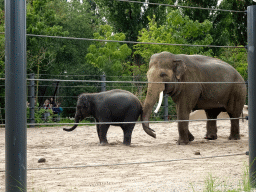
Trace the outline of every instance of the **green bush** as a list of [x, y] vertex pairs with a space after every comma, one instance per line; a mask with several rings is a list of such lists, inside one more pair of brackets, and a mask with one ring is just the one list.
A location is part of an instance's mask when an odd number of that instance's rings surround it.
[[[53, 123], [55, 119], [56, 119], [58, 115], [53, 113], [52, 109], [47, 109], [41, 108], [40, 109], [39, 104], [38, 102], [35, 106], [35, 112], [34, 116], [35, 120], [35, 123]], [[28, 106], [27, 111], [27, 118], [29, 124], [30, 122], [30, 109]], [[47, 117], [47, 119], [44, 119], [44, 113], [50, 113], [50, 116]]]

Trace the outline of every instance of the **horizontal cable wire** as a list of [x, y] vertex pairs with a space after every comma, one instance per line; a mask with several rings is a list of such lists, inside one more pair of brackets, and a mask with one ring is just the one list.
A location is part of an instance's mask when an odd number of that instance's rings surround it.
[[[133, 162], [120, 163], [106, 164], [101, 164], [87, 165], [75, 166], [57, 167], [36, 168], [28, 168], [27, 170], [31, 171], [42, 170], [62, 169], [71, 169], [82, 168], [99, 167], [119, 166], [126, 165], [133, 165], [144, 164], [161, 163], [175, 162], [180, 161], [199, 160], [216, 158], [227, 157], [236, 156], [245, 155], [248, 153], [244, 152], [246, 153], [240, 153], [223, 155], [209, 156], [193, 158], [172, 159], [168, 160], [161, 160], [151, 161]], [[0, 172], [5, 172], [5, 170], [0, 170]]]
[[[59, 76], [63, 77], [61, 76], [76, 77], [100, 77], [98, 78], [99, 80], [102, 75], [79, 75], [67, 74], [63, 75], [47, 74], [39, 74], [39, 76]], [[146, 78], [146, 76], [145, 75], [133, 76], [107, 76], [105, 75], [106, 78], [132, 78], [130, 79], [139, 78]], [[34, 76], [38, 76], [38, 74], [34, 74]], [[26, 75], [30, 75], [32, 74], [28, 74]]]
[[[88, 75], [84, 74], [86, 75], [81, 75], [67, 74], [56, 75], [52, 74], [39, 74], [40, 77], [41, 76], [67, 76], [72, 77], [70, 76], [75, 77], [82, 77], [80, 76], [85, 77], [98, 77], [101, 75]], [[38, 74], [34, 74], [36, 77]], [[30, 75], [32, 74], [27, 74]]]
[[[79, 88], [84, 87], [82, 88], [89, 87], [102, 87], [100, 85], [98, 86], [92, 85], [90, 86], [58, 86], [58, 88], [63, 88], [64, 87], [65, 88], [70, 87], [75, 88]], [[56, 85], [38, 85], [40, 87], [56, 87]], [[121, 86], [124, 87], [133, 87], [131, 86]], [[36, 85], [32, 85], [32, 87], [35, 87]], [[31, 85], [27, 85], [30, 86], [31, 88]], [[109, 85], [108, 87], [110, 87]]]
[[[177, 120], [159, 121], [140, 121], [122, 122], [103, 122], [85, 123], [27, 123], [28, 126], [33, 125], [75, 125], [73, 124], [82, 125], [96, 125], [109, 124], [113, 125], [126, 124], [134, 124], [153, 123], [165, 123], [182, 122], [188, 122], [205, 121], [228, 120], [243, 119], [247, 119], [245, 118], [221, 118], [219, 119], [206, 119], [188, 120]], [[4, 124], [0, 124], [1, 125], [6, 125]]]
[[27, 36], [35, 37], [52, 38], [64, 39], [73, 40], [83, 40], [90, 41], [107, 42], [114, 42], [121, 43], [138, 44], [143, 44], [160, 45], [176, 46], [180, 46], [197, 47], [207, 47], [224, 48], [244, 48], [246, 47], [236, 46], [226, 46], [208, 45], [200, 45], [182, 44], [178, 44], [162, 43], [144, 42], [128, 41], [110, 40], [97, 39], [83, 38], [70, 37], [56, 36], [41, 35], [31, 34], [27, 34]]
[[[149, 84], [147, 83], [154, 84], [199, 84], [197, 83], [202, 84], [246, 84], [246, 82], [156, 82], [138, 81], [109, 81], [91, 80], [72, 80], [54, 79], [27, 79], [27, 81], [51, 81], [68, 82], [78, 82], [95, 83], [127, 83], [144, 84]], [[5, 80], [5, 78], [0, 78], [0, 80]]]
[[243, 11], [231, 10], [219, 9], [211, 8], [195, 7], [188, 6], [174, 5], [164, 4], [158, 3], [142, 2], [138, 1], [126, 0], [118, 0], [116, 1], [125, 2], [133, 3], [144, 4], [152, 5], [165, 6], [178, 8], [182, 8], [197, 9], [204, 10], [217, 11], [230, 12], [241, 13], [245, 13], [248, 11]]

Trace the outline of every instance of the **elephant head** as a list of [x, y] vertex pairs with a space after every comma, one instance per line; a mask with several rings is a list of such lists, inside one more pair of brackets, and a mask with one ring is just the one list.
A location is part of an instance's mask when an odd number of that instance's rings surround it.
[[77, 103], [75, 119], [75, 123], [76, 123], [73, 127], [69, 129], [65, 128], [63, 128], [63, 130], [68, 131], [73, 131], [78, 125], [79, 121], [83, 121], [82, 120], [90, 115], [91, 115], [91, 110], [90, 103], [87, 96], [82, 94], [80, 95], [79, 95]]
[[[149, 65], [149, 69], [147, 73], [148, 84], [147, 95], [144, 103], [142, 120], [145, 121], [149, 121], [150, 115], [154, 105], [157, 101], [159, 95], [160, 95], [159, 100], [160, 105], [162, 102], [162, 95], [161, 97], [162, 92], [163, 92], [171, 94], [178, 91], [178, 89], [177, 85], [173, 84], [161, 83], [164, 82], [177, 82], [181, 80], [186, 70], [186, 66], [184, 62], [180, 59], [177, 58], [176, 55], [172, 54], [168, 52], [163, 52], [161, 53], [152, 55]], [[148, 123], [144, 123], [148, 127]]]

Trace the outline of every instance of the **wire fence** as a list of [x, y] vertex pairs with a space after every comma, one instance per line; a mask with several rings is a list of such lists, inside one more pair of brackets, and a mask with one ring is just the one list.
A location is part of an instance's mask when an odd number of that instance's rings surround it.
[[[49, 88], [49, 85], [57, 90], [57, 94], [55, 95], [50, 94], [46, 95], [28, 95], [28, 100], [36, 98], [44, 98], [42, 99], [53, 97], [58, 100], [59, 99], [71, 98], [74, 99], [72, 105], [74, 106], [63, 106], [64, 109], [75, 109], [75, 101], [77, 96], [64, 95], [59, 89], [78, 88], [92, 88], [98, 90], [107, 85], [102, 84], [115, 84], [113, 83], [122, 84], [131, 84], [133, 85], [121, 86], [124, 88], [129, 90], [134, 89], [139, 89], [135, 86], [138, 84], [145, 87], [148, 83], [161, 83], [168, 84], [172, 83], [179, 84], [199, 84], [197, 83], [206, 84], [233, 84], [238, 82], [158, 82], [136, 81], [123, 81], [89, 80], [80, 80], [60, 79], [60, 77], [64, 77], [68, 78], [71, 75], [62, 75], [57, 75], [58, 78], [46, 79], [41, 78], [27, 79], [28, 82], [32, 81], [45, 82], [75, 83], [90, 83], [94, 85], [59, 85], [56, 89], [56, 85], [41, 84], [37, 86]], [[161, 163], [166, 163], [176, 161], [199, 160], [204, 159], [225, 157], [232, 156], [244, 155], [247, 153], [235, 153], [237, 154], [232, 154], [215, 156], [211, 156], [195, 158], [189, 158], [177, 159], [154, 161], [134, 162], [130, 162], [110, 164], [87, 165], [79, 166], [53, 167], [43, 168], [34, 168], [26, 169], [29, 171], [45, 170], [56, 169], [69, 169], [82, 168], [95, 167], [112, 166], [133, 165], [138, 164]], [[48, 38], [52, 38], [72, 40], [87, 41], [112, 42], [138, 44], [166, 45], [171, 46], [182, 46], [199, 47], [222, 48], [245, 48], [240, 46], [228, 46], [206, 45], [175, 44], [165, 43], [144, 42], [126, 41], [106, 40], [98, 39], [82, 38], [70, 37], [54, 36], [44, 35], [28, 34], [26, 35], [31, 37]], [[246, 13], [246, 11], [227, 10], [221, 9], [208, 8], [172, 5], [157, 3], [142, 2], [125, 0], [118, 0], [116, 1], [131, 3], [138, 3], [151, 5], [164, 6], [174, 7], [179, 8], [185, 8], [206, 10], [215, 11], [222, 11], [236, 13]], [[174, 120], [163, 121], [152, 121], [144, 122], [140, 121], [132, 122], [94, 122], [78, 123], [84, 125], [110, 124], [137, 123], [153, 123], [174, 122]], [[29, 126], [34, 125], [70, 125], [75, 123], [49, 123], [45, 122], [43, 123], [28, 123]], [[177, 122], [200, 121], [205, 121], [206, 119], [202, 119], [198, 120], [175, 120]], [[218, 120], [247, 119], [245, 118], [232, 118], [226, 119], [218, 119]], [[109, 85], [108, 88], [111, 89], [115, 87], [121, 87], [116, 85]], [[2, 122], [2, 126], [6, 125], [3, 123], [4, 119], [0, 117]], [[76, 75], [76, 77], [85, 77], [84, 75]], [[36, 107], [28, 107], [29, 110], [34, 109]], [[1, 82], [5, 80], [5, 78], [0, 78]], [[143, 95], [140, 95], [140, 99], [142, 99]], [[0, 170], [0, 172], [5, 172], [5, 170]], [[0, 32], [0, 34], [5, 34], [4, 32]], [[28, 118], [30, 120], [35, 120], [36, 118], [32, 119]], [[217, 119], [207, 119], [208, 120], [215, 120]], [[35, 85], [31, 88], [35, 89]], [[43, 119], [40, 116], [39, 119]], [[94, 76], [96, 78], [100, 77]], [[0, 85], [2, 87], [5, 85]], [[1, 110], [5, 108], [0, 108]], [[166, 108], [167, 106], [163, 106]], [[86, 76], [91, 77], [93, 76]]]
[[174, 46], [178, 46], [195, 47], [200, 47], [217, 48], [234, 48], [243, 49], [247, 47], [239, 46], [227, 46], [209, 45], [201, 45], [183, 44], [179, 44], [163, 43], [145, 42], [132, 41], [128, 41], [112, 40], [97, 39], [85, 38], [68, 37], [60, 36], [55, 36], [43, 35], [31, 34], [27, 34], [27, 36], [33, 37], [50, 38], [60, 39], [73, 40], [91, 41], [106, 42], [124, 43], [131, 44], [139, 44], [156, 45], [161, 45]]
[[195, 9], [203, 10], [216, 11], [228, 12], [237, 13], [246, 13], [246, 11], [229, 10], [223, 9], [208, 8], [198, 7], [187, 6], [177, 5], [164, 4], [160, 3], [144, 2], [137, 1], [127, 0], [116, 0], [122, 2], [134, 3], [148, 5], [167, 6], [166, 7], [182, 8]]
[[[86, 92], [88, 93], [92, 91], [97, 92], [115, 89], [115, 88], [127, 90], [134, 93], [142, 102], [145, 98], [145, 92], [149, 83], [166, 84], [246, 84], [246, 82], [159, 82], [137, 81], [107, 81], [105, 76], [91, 76], [73, 75], [75, 76], [68, 75], [69, 77], [102, 79], [100, 80], [87, 80], [81, 79], [77, 80], [71, 79], [63, 79], [64, 75], [56, 76], [59, 79], [45, 79], [30, 77], [33, 74], [29, 74], [27, 81], [28, 86], [28, 111], [29, 115], [27, 118], [28, 126], [46, 126], [69, 125], [74, 124], [74, 118], [76, 107], [76, 102], [79, 94]], [[194, 121], [192, 120], [177, 120], [177, 116], [175, 106], [170, 97], [166, 96], [158, 114], [152, 113], [150, 123], [158, 123], [162, 122], [169, 123], [176, 121], [179, 122]], [[55, 102], [62, 103], [61, 107], [63, 110], [65, 115], [56, 114], [49, 115], [49, 111], [44, 110], [43, 103], [45, 100], [53, 97]], [[88, 117], [85, 122], [80, 122], [79, 125], [114, 124], [126, 124], [123, 122], [112, 122], [96, 123], [93, 117]], [[45, 95], [40, 95], [40, 93], [36, 93], [36, 88], [35, 81], [45, 83], [43, 84], [38, 84], [38, 87], [42, 87], [42, 89], [50, 89], [51, 91], [47, 93], [41, 93]], [[69, 95], [71, 87], [73, 89], [79, 89], [76, 95]], [[0, 116], [0, 125], [4, 126], [5, 119]], [[34, 106], [29, 105], [29, 103], [32, 103], [31, 100], [36, 98], [37, 100]], [[134, 79], [134, 76], [124, 77], [127, 79]], [[219, 119], [217, 120], [230, 120], [230, 118]], [[125, 122], [128, 123], [144, 123], [136, 121], [137, 122]], [[237, 118], [238, 119], [247, 119], [247, 117]], [[142, 75], [141, 79], [145, 79], [146, 77]], [[64, 83], [72, 83], [72, 85], [67, 85]], [[208, 119], [200, 119], [200, 121], [205, 121]], [[42, 74], [40, 76], [45, 76], [48, 74]], [[35, 113], [40, 113], [40, 115], [37, 114], [35, 118]], [[0, 110], [5, 110], [5, 108], [0, 108]], [[91, 85], [80, 85], [83, 84], [89, 84]], [[5, 80], [5, 78], [1, 78], [1, 80]], [[0, 96], [0, 98], [4, 98], [4, 96]], [[44, 84], [49, 82], [50, 84]], [[52, 94], [54, 90], [55, 94]]]
[[[30, 168], [26, 169], [29, 171], [46, 170], [52, 170], [67, 169], [71, 169], [86, 168], [97, 167], [101, 167], [120, 166], [124, 166], [135, 165], [148, 164], [167, 163], [179, 161], [187, 161], [202, 160], [206, 159], [219, 158], [235, 156], [247, 155], [248, 152], [244, 152], [246, 153], [240, 153], [223, 155], [209, 156], [194, 158], [173, 159], [167, 160], [150, 161], [132, 162], [119, 163], [111, 164], [106, 164], [88, 165], [74, 166], [56, 167], [37, 168]], [[5, 170], [0, 170], [0, 172], [5, 172]]]

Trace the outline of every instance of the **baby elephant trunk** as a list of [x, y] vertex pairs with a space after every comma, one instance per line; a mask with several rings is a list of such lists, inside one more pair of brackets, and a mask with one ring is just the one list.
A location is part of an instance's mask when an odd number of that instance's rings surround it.
[[[76, 128], [78, 125], [79, 124], [75, 124], [72, 128], [68, 129], [69, 128], [63, 128], [64, 131], [69, 131], [67, 132], [72, 131], [75, 129], [76, 129]], [[80, 117], [76, 115], [75, 118], [75, 123], [79, 123], [79, 121]]]

